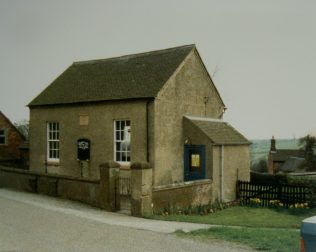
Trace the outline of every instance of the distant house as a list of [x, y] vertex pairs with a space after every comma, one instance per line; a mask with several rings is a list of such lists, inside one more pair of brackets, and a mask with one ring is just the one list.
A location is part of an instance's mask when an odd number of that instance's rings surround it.
[[0, 164], [9, 163], [16, 163], [20, 161], [22, 157], [20, 148], [25, 142], [25, 137], [21, 134], [10, 120], [0, 111]]
[[275, 174], [280, 171], [286, 172], [290, 172], [296, 170], [302, 163], [302, 159], [305, 160], [304, 157], [304, 152], [303, 150], [295, 149], [277, 149], [276, 146], [276, 141], [273, 136], [271, 140], [271, 145], [268, 158], [268, 172], [271, 174]]
[[122, 169], [128, 171], [132, 162], [148, 162], [153, 169], [153, 186], [165, 185], [182, 182], [208, 179], [212, 181], [212, 199], [233, 200], [235, 196], [235, 186], [238, 179], [249, 180], [250, 162], [249, 141], [228, 123], [222, 121], [225, 105], [202, 61], [194, 44], [168, 49], [114, 58], [79, 62], [74, 63], [30, 103], [30, 145], [31, 151], [30, 166], [32, 170], [80, 177], [99, 178], [99, 164], [112, 160], [120, 164]]
[[304, 172], [306, 171], [303, 166], [304, 162], [305, 162], [305, 158], [299, 157], [289, 157], [279, 169], [279, 172], [285, 173], [300, 172]]

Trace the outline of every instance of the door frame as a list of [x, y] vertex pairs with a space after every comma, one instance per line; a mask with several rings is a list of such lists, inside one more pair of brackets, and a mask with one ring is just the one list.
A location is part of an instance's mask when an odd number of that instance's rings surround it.
[[[184, 181], [190, 181], [204, 179], [206, 178], [206, 174], [205, 167], [206, 166], [205, 159], [205, 145], [184, 145]], [[191, 171], [190, 168], [190, 152], [192, 155], [192, 151], [193, 152], [200, 155], [200, 167], [202, 168], [197, 171]]]

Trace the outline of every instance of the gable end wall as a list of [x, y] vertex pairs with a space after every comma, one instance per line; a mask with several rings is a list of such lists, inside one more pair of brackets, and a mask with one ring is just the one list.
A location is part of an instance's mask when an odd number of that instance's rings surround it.
[[159, 93], [154, 103], [154, 130], [155, 134], [154, 139], [154, 150], [155, 154], [154, 169], [154, 185], [160, 185], [173, 183], [183, 181], [183, 164], [184, 138], [182, 122], [185, 115], [204, 117], [220, 118], [224, 105], [217, 92], [196, 51], [192, 50], [173, 75], [167, 82], [163, 88]]

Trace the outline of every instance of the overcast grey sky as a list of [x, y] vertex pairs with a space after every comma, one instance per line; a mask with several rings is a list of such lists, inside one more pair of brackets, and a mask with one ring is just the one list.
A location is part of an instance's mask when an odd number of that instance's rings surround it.
[[28, 118], [28, 110], [25, 106], [60, 74], [74, 61], [105, 58], [195, 43], [206, 66], [211, 74], [218, 68], [213, 79], [228, 109], [224, 118], [249, 138], [270, 138], [273, 134], [278, 138], [299, 137], [316, 130], [316, 85], [315, 81], [316, 63], [316, 1], [300, 0], [238, 0], [224, 1], [206, 0], [178, 1], [166, 0], [152, 1], [148, 0], [104, 1], [91, 0], [87, 1], [73, 0], [0, 0], [0, 109], [14, 122]]

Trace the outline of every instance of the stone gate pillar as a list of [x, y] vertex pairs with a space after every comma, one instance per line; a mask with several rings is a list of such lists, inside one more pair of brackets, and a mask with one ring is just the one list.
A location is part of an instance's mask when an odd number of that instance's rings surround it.
[[148, 163], [132, 163], [131, 168], [131, 216], [144, 216], [152, 214], [152, 169]]
[[120, 165], [114, 161], [110, 161], [108, 162], [100, 165], [100, 207], [105, 209], [108, 211], [114, 211], [118, 209], [120, 200], [116, 194], [116, 188], [115, 184], [117, 179], [119, 175]]

